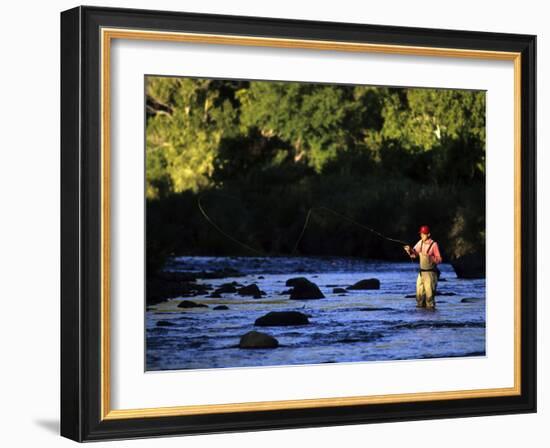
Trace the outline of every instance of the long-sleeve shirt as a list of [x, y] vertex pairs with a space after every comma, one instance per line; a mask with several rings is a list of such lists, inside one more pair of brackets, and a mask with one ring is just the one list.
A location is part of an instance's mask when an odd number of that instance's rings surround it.
[[[422, 247], [422, 253], [427, 254], [430, 258], [431, 261], [437, 264], [441, 263], [442, 259], [437, 242], [435, 242], [430, 238], [425, 241], [419, 240], [416, 244], [412, 249], [412, 256], [415, 257], [419, 254]], [[429, 252], [427, 251], [429, 247]]]

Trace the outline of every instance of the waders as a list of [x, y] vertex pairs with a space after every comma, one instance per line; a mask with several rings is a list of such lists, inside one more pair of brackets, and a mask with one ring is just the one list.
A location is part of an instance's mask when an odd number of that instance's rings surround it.
[[416, 295], [417, 307], [435, 308], [435, 298], [438, 279], [438, 275], [436, 263], [432, 262], [428, 254], [433, 244], [433, 240], [424, 254], [423, 250], [423, 242], [422, 240], [419, 255], [419, 273], [417, 278], [416, 291]]

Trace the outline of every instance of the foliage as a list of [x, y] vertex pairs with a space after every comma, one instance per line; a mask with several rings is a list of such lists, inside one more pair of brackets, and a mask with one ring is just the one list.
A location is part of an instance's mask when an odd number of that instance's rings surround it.
[[[146, 170], [148, 209], [148, 243], [151, 253], [239, 253], [244, 250], [218, 233], [197, 213], [196, 200], [203, 195], [215, 219], [234, 237], [264, 252], [286, 254], [291, 251], [309, 207], [325, 205], [387, 233], [407, 239], [420, 223], [431, 223], [451, 256], [483, 249], [485, 221], [485, 91], [417, 88], [400, 88], [271, 81], [241, 81], [147, 76]], [[399, 256], [377, 239], [330, 216], [315, 216], [298, 250], [302, 254], [325, 253], [390, 258]]]

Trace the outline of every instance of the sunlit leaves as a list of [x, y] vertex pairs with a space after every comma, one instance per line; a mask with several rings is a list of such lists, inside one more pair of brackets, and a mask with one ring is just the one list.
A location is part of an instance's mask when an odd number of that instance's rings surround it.
[[[216, 161], [220, 170], [227, 164], [221, 159], [236, 154], [243, 164], [240, 168], [233, 161], [231, 168], [238, 171], [247, 169], [247, 154], [261, 160], [264, 167], [277, 166], [290, 158], [297, 164], [304, 164], [320, 174], [331, 164], [363, 157], [388, 168], [389, 160], [398, 171], [404, 165], [413, 178], [419, 154], [434, 151], [434, 156], [427, 161], [431, 176], [437, 181], [464, 182], [484, 176], [485, 154], [485, 92], [450, 89], [393, 88], [293, 82], [233, 81], [186, 78], [146, 77], [147, 115], [146, 156], [147, 160], [147, 194], [151, 199], [171, 192], [198, 191], [211, 185]], [[262, 157], [254, 153], [260, 150], [268, 151]], [[273, 144], [279, 145], [281, 150], [273, 151]]]

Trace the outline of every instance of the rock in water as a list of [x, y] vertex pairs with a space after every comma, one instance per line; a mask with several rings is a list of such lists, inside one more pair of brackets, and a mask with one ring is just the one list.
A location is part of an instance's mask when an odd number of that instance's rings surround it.
[[371, 290], [380, 289], [380, 282], [378, 279], [374, 278], [369, 278], [371, 279], [364, 279], [359, 281], [352, 285], [347, 287], [346, 289], [351, 290]]
[[290, 299], [297, 300], [301, 300], [320, 299], [325, 297], [317, 285], [304, 277], [298, 277], [287, 280], [286, 285], [294, 287], [290, 291]]
[[306, 278], [304, 277], [293, 277], [295, 278], [291, 278], [286, 281], [286, 286], [290, 286], [293, 287], [309, 283], [311, 282]]
[[237, 289], [237, 291], [239, 295], [248, 296], [252, 296], [255, 298], [261, 298], [261, 292], [258, 286], [254, 283], [249, 285], [248, 285], [241, 288]]
[[204, 304], [200, 304], [192, 301], [187, 300], [183, 300], [183, 301], [179, 303], [177, 307], [180, 308], [197, 308], [199, 307], [204, 308], [208, 308], [208, 306]]
[[250, 331], [241, 337], [239, 345], [239, 348], [247, 349], [264, 348], [277, 348], [279, 344], [275, 338], [268, 334], [255, 331]]
[[309, 324], [308, 318], [305, 314], [295, 311], [283, 311], [281, 312], [273, 311], [257, 319], [254, 324], [256, 326], [283, 326], [304, 325]]
[[213, 310], [228, 310], [229, 308], [225, 305], [218, 305], [213, 308]]
[[343, 288], [338, 287], [333, 289], [333, 293], [336, 294], [346, 293], [346, 290]]
[[469, 279], [485, 278], [485, 258], [484, 254], [475, 253], [456, 258], [451, 263], [455, 271], [458, 278]]
[[193, 274], [169, 272], [163, 272], [149, 278], [147, 278], [146, 293], [147, 305], [153, 305], [162, 302], [170, 298], [185, 297], [193, 297], [199, 295], [207, 294], [208, 290], [210, 289], [209, 285], [194, 282], [197, 277]]
[[168, 321], [164, 320], [159, 320], [161, 321], [157, 321], [156, 325], [160, 327], [163, 327], [173, 326], [177, 325], [173, 322]]
[[221, 285], [213, 292], [216, 293], [220, 294], [225, 293], [233, 293], [237, 292], [237, 290], [236, 286], [231, 283], [226, 283]]
[[471, 297], [467, 297], [469, 298], [464, 298], [459, 302], [464, 303], [476, 303], [481, 301], [483, 299]]

